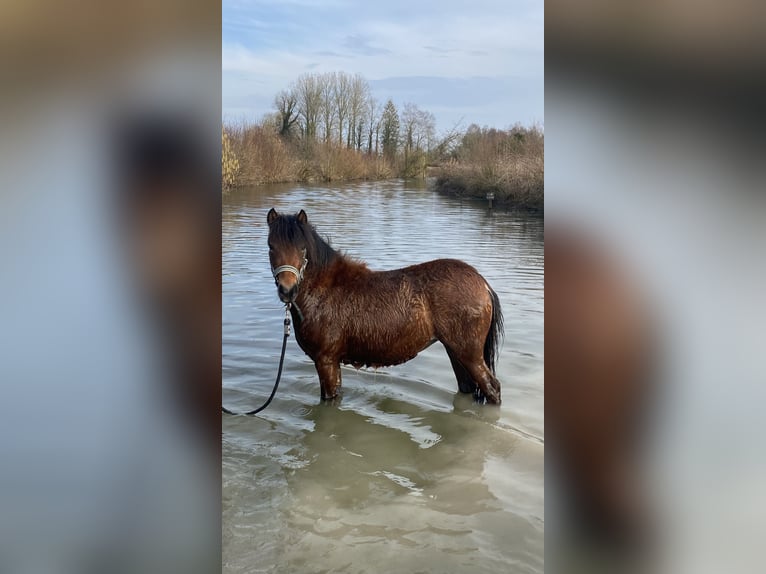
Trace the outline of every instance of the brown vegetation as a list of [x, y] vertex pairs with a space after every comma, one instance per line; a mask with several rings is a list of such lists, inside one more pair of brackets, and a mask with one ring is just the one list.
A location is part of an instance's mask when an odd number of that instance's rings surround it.
[[320, 142], [306, 147], [304, 142], [280, 136], [277, 129], [269, 122], [254, 123], [225, 127], [232, 152], [239, 161], [239, 168], [235, 182], [232, 187], [285, 182], [339, 181], [387, 179], [398, 174], [386, 158], [356, 151], [333, 142]]
[[494, 194], [495, 201], [523, 208], [542, 210], [544, 199], [544, 135], [541, 129], [534, 127], [528, 128], [516, 126], [508, 130], [499, 130], [492, 128], [480, 128], [474, 125], [460, 138], [459, 143], [449, 155], [449, 159], [436, 170], [435, 188], [439, 191], [463, 197], [486, 198], [489, 193]]

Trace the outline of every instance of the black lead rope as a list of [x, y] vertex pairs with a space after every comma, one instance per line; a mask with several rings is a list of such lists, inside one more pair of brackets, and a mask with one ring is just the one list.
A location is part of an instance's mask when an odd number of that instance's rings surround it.
[[231, 415], [255, 415], [268, 407], [275, 395], [280, 382], [283, 366], [287, 342], [290, 332], [290, 309], [291, 305], [289, 302], [286, 306], [284, 324], [284, 334], [280, 360], [276, 380], [271, 394], [266, 402], [262, 406], [250, 411], [242, 413], [236, 413], [222, 406], [222, 412]]

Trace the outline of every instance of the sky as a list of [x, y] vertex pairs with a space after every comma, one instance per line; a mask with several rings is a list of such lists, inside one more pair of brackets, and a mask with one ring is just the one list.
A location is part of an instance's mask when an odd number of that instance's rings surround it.
[[475, 123], [504, 129], [518, 122], [526, 125], [544, 122], [544, 5], [542, 0], [445, 0], [439, 1], [389, 0], [374, 2], [366, 0], [223, 0], [222, 61], [223, 121], [256, 120], [273, 110], [273, 97], [302, 73], [337, 71], [362, 74], [369, 82], [374, 95], [381, 100], [391, 98], [398, 107], [409, 101], [434, 114], [439, 132]]

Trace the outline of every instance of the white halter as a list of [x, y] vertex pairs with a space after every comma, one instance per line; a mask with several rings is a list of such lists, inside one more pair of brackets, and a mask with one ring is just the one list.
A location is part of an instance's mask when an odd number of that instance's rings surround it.
[[306, 257], [306, 249], [304, 249], [302, 253], [303, 261], [302, 265], [300, 269], [290, 265], [282, 265], [276, 268], [272, 269], [272, 273], [276, 283], [278, 283], [278, 275], [283, 272], [289, 272], [295, 275], [297, 280], [298, 285], [302, 281], [306, 267], [308, 263], [308, 259]]

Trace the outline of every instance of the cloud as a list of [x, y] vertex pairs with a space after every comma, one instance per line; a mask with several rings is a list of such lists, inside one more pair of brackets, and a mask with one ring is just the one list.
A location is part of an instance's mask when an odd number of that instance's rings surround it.
[[329, 50], [320, 50], [313, 53], [318, 56], [323, 56], [331, 58], [347, 58], [352, 57], [347, 54], [343, 54], [335, 51]]
[[446, 58], [451, 54], [455, 54], [458, 50], [454, 49], [438, 47], [439, 46], [422, 46], [426, 50], [433, 53], [439, 57]]
[[351, 35], [346, 37], [343, 43], [344, 47], [348, 48], [351, 52], [362, 55], [367, 56], [386, 54], [391, 54], [391, 50], [372, 46], [370, 42], [371, 40], [360, 35]]
[[499, 125], [543, 120], [543, 71], [544, 67], [543, 6], [539, 0], [448, 0], [414, 3], [409, 0], [390, 0], [385, 4], [299, 0], [256, 2], [224, 0], [223, 91], [224, 113], [250, 111], [256, 119], [269, 110], [273, 96], [306, 70], [359, 73], [369, 80], [377, 97], [392, 97], [399, 103], [410, 101], [434, 112], [438, 126], [444, 128], [462, 113], [466, 121]]

